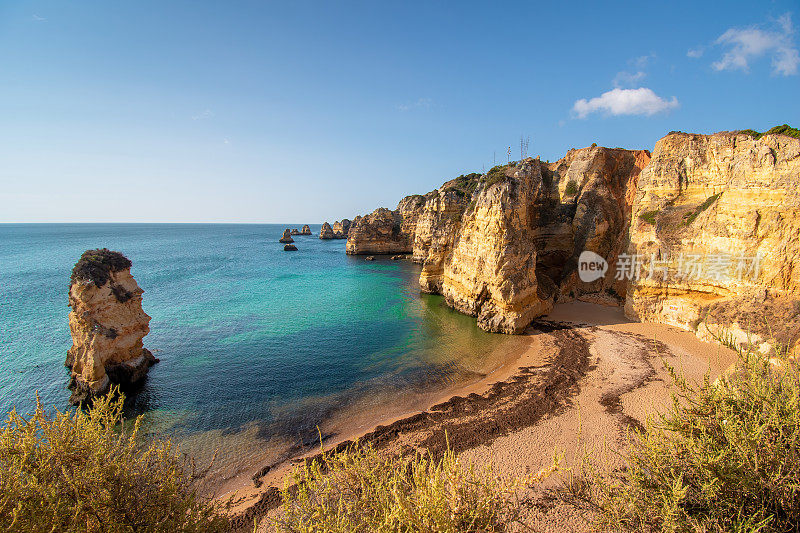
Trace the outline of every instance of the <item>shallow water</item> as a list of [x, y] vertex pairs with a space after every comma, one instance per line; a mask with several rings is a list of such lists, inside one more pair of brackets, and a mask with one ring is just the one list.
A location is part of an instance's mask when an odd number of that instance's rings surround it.
[[451, 311], [438, 296], [419, 295], [419, 266], [382, 257], [373, 262], [344, 255], [344, 240], [323, 241], [314, 236], [294, 237], [299, 251], [287, 253], [277, 241], [286, 225], [0, 225], [0, 410], [31, 411], [37, 390], [45, 405], [66, 409], [68, 373], [62, 362], [71, 343], [67, 320], [67, 298], [70, 270], [85, 249], [103, 247], [121, 251], [133, 261], [132, 273], [144, 291], [143, 308], [152, 317], [151, 332], [143, 341], [162, 361], [152, 368], [142, 389], [130, 404], [131, 413], [144, 414], [146, 432], [169, 436], [202, 460], [218, 449], [219, 471], [246, 470], [251, 463], [274, 460], [298, 443], [315, 441], [318, 429], [325, 434], [368, 421], [377, 413], [390, 414], [415, 409], [435, 392], [472, 380], [508, 361], [520, 345], [519, 339], [485, 333], [477, 328], [474, 319]]

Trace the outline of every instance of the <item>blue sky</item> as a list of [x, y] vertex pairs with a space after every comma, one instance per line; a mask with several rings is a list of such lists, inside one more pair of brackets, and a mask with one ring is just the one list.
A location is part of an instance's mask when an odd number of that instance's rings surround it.
[[316, 223], [366, 213], [378, 206], [394, 207], [403, 195], [427, 192], [460, 173], [479, 171], [505, 159], [508, 145], [518, 160], [520, 135], [530, 137], [529, 154], [555, 161], [570, 148], [592, 144], [649, 149], [670, 130], [702, 132], [749, 128], [762, 130], [783, 122], [800, 126], [799, 2], [616, 2], [612, 8], [597, 2], [214, 2], [190, 1], [82, 2], [8, 0], [0, 4], [0, 222], [257, 222]]

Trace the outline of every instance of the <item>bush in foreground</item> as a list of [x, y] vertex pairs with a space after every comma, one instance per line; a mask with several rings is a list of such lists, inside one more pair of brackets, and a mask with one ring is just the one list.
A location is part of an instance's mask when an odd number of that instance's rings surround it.
[[213, 532], [227, 530], [227, 521], [210, 502], [200, 497], [194, 487], [193, 465], [175, 451], [169, 441], [140, 444], [138, 437], [140, 419], [136, 420], [129, 432], [121, 430], [123, 398], [109, 396], [97, 399], [88, 413], [78, 409], [74, 413], [57, 411], [51, 416], [47, 415], [38, 401], [35, 413], [25, 418], [12, 411], [0, 433], [0, 528], [5, 531], [28, 532]]
[[800, 530], [800, 385], [797, 368], [784, 353], [777, 353], [771, 362], [759, 354], [740, 352], [739, 370], [712, 384], [708, 379], [695, 391], [672, 371], [680, 390], [670, 412], [649, 423], [644, 432], [635, 433], [622, 471], [609, 475], [586, 465], [582, 474], [572, 478], [571, 492], [599, 512], [601, 527], [644, 531], [693, 531], [698, 532], [739, 531], [783, 532]]
[[[323, 452], [321, 459], [298, 466], [287, 480], [282, 495], [284, 502], [284, 517], [277, 523], [278, 531], [295, 532], [348, 532], [355, 531], [430, 532], [505, 531], [518, 521], [520, 509], [517, 499], [517, 491], [532, 479], [510, 481], [499, 478], [488, 467], [478, 473], [473, 466], [463, 467], [452, 451], [447, 451], [440, 462], [418, 454], [411, 458], [383, 458], [371, 447], [354, 445], [342, 453], [332, 454]], [[544, 472], [536, 475], [541, 478], [548, 473]]]

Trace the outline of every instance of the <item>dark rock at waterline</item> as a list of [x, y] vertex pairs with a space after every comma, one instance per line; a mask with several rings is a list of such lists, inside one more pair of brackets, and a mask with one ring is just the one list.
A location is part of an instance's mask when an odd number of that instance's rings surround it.
[[284, 251], [296, 251], [298, 250], [296, 246], [293, 244], [286, 244], [284, 247]]
[[305, 226], [304, 224], [301, 230], [300, 235], [312, 235], [309, 225], [306, 224]]
[[295, 228], [296, 229], [292, 229], [290, 233], [293, 236], [300, 235], [300, 232]]
[[368, 256], [364, 259], [367, 261], [374, 261], [375, 259], [375, 257], [373, 256]]

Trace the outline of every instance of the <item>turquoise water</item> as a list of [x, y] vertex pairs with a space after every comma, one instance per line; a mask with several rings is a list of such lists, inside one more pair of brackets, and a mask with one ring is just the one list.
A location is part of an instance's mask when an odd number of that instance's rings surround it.
[[341, 430], [344, 421], [368, 421], [373, 414], [414, 408], [419, 397], [477, 377], [509, 359], [515, 340], [482, 332], [472, 319], [449, 310], [439, 297], [418, 294], [419, 266], [382, 257], [373, 262], [344, 254], [344, 240], [323, 241], [314, 236], [294, 238], [300, 251], [289, 253], [277, 241], [285, 225], [0, 225], [0, 410], [31, 411], [37, 390], [45, 405], [67, 409], [68, 370], [62, 365], [69, 345], [67, 294], [71, 268], [85, 249], [105, 247], [122, 252], [133, 261], [132, 273], [144, 291], [143, 308], [152, 317], [150, 334], [143, 341], [162, 361], [152, 368], [142, 389], [130, 403], [130, 413], [145, 415], [147, 432], [170, 436], [199, 456], [219, 448], [226, 450], [220, 462], [225, 468], [244, 469], [251, 462], [278, 457], [296, 443], [313, 441], [319, 426], [329, 434]]

